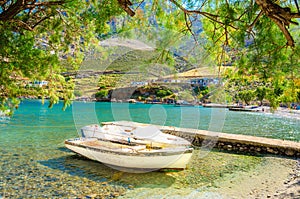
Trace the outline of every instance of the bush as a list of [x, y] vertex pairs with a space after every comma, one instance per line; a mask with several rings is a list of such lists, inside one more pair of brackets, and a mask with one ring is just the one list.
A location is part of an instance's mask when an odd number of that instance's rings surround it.
[[267, 94], [267, 88], [262, 86], [258, 87], [257, 87], [255, 91], [256, 96], [259, 101], [260, 101], [260, 105], [262, 105], [263, 100], [266, 98]]
[[82, 91], [78, 90], [75, 90], [74, 93], [75, 96], [78, 97], [82, 96]]
[[162, 98], [166, 96], [168, 96], [172, 94], [173, 94], [173, 92], [169, 90], [160, 90], [156, 91], [156, 96]]
[[250, 90], [242, 90], [244, 91], [240, 91], [238, 94], [239, 98], [240, 99], [246, 103], [246, 105], [249, 105], [251, 101], [255, 98], [255, 94], [254, 91]]
[[195, 99], [191, 92], [191, 91], [186, 90], [184, 91], [179, 93], [178, 98], [180, 100], [184, 100], [190, 102], [194, 101]]
[[108, 90], [101, 90], [95, 94], [95, 97], [98, 98], [107, 98], [108, 96]]

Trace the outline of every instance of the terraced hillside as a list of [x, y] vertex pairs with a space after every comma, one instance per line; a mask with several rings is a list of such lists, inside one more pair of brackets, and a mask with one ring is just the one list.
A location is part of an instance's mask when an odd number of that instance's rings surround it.
[[189, 69], [193, 67], [193, 65], [184, 60], [182, 57], [171, 55], [167, 52], [163, 52], [155, 50], [148, 51], [138, 50], [130, 50], [123, 48], [108, 53], [110, 57], [104, 57], [108, 55], [101, 55], [101, 53], [96, 53], [87, 57], [82, 64], [79, 71], [76, 73], [75, 78], [76, 86], [75, 88], [77, 97], [83, 96], [88, 97], [92, 97], [97, 92], [102, 89], [111, 90], [109, 89], [131, 86], [132, 81], [133, 82], [151, 81], [149, 80], [160, 78], [164, 76], [173, 74], [177, 72], [177, 68], [184, 68]]

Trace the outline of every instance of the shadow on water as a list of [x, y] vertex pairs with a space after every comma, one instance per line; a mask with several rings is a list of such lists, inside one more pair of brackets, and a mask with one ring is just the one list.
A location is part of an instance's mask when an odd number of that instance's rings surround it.
[[[158, 188], [166, 188], [171, 186], [175, 182], [175, 178], [171, 176], [168, 176], [166, 172], [155, 171], [146, 173], [128, 173], [116, 170], [109, 167], [99, 162], [90, 160], [78, 155], [68, 155], [57, 158], [51, 159], [44, 161], [39, 161], [39, 163], [49, 168], [62, 171], [70, 175], [88, 179], [97, 182], [106, 182], [114, 184], [119, 184], [126, 187], [129, 185], [136, 187]], [[62, 147], [58, 149], [66, 152], [70, 152]]]
[[58, 147], [57, 150], [64, 152], [73, 152], [71, 150], [65, 147]]

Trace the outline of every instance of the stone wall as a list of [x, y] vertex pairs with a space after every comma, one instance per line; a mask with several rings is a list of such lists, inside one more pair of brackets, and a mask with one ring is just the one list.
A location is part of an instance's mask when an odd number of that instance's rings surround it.
[[[155, 126], [159, 128], [162, 132], [174, 135], [184, 138], [192, 143], [196, 147], [200, 147], [204, 149], [216, 148], [222, 150], [233, 152], [252, 154], [270, 154], [286, 156], [293, 157], [300, 157], [300, 142], [289, 141], [285, 140], [275, 139], [260, 137], [236, 134], [232, 134], [202, 130], [185, 128], [181, 128], [170, 126]], [[146, 124], [133, 122], [123, 121], [117, 122], [105, 122], [102, 124], [112, 124], [122, 126], [146, 126], [151, 124]]]
[[[257, 142], [255, 139], [251, 141], [242, 139], [227, 139], [223, 137], [219, 136], [213, 136], [197, 134], [192, 134], [188, 132], [181, 131], [167, 130], [162, 130], [163, 132], [181, 137], [186, 139], [190, 141], [194, 145], [192, 146], [207, 148], [216, 148], [222, 150], [233, 152], [244, 153], [248, 153], [256, 155], [263, 154], [270, 154], [287, 156], [296, 157], [300, 157], [300, 153], [299, 142], [283, 141], [281, 142], [288, 142], [289, 146], [282, 144], [278, 144], [279, 140], [264, 138], [259, 138], [259, 140], [263, 139], [263, 140], [267, 139], [268, 143], [261, 142]], [[252, 136], [244, 136], [249, 137], [258, 138]], [[237, 135], [235, 136], [241, 137], [241, 135]], [[271, 143], [275, 140], [275, 143]]]

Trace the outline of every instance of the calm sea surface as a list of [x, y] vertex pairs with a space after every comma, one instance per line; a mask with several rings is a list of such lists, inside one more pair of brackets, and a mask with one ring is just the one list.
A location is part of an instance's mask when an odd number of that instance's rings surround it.
[[77, 129], [85, 125], [107, 121], [126, 120], [163, 125], [219, 131], [237, 134], [243, 134], [300, 141], [300, 120], [275, 116], [271, 114], [236, 112], [231, 112], [224, 109], [214, 109], [199, 107], [175, 107], [171, 105], [162, 105], [115, 103], [92, 103], [74, 102], [72, 106], [62, 112], [62, 103], [49, 110], [47, 102], [43, 105], [37, 100], [32, 101], [23, 101], [10, 120], [0, 118], [0, 149], [1, 153], [0, 160], [0, 197], [16, 198], [45, 197], [84, 197], [89, 193], [98, 193], [101, 189], [101, 194], [107, 198], [114, 197], [130, 188], [126, 183], [120, 183], [115, 180], [115, 171], [99, 163], [93, 162], [79, 157], [64, 148], [63, 140], [77, 136]]

